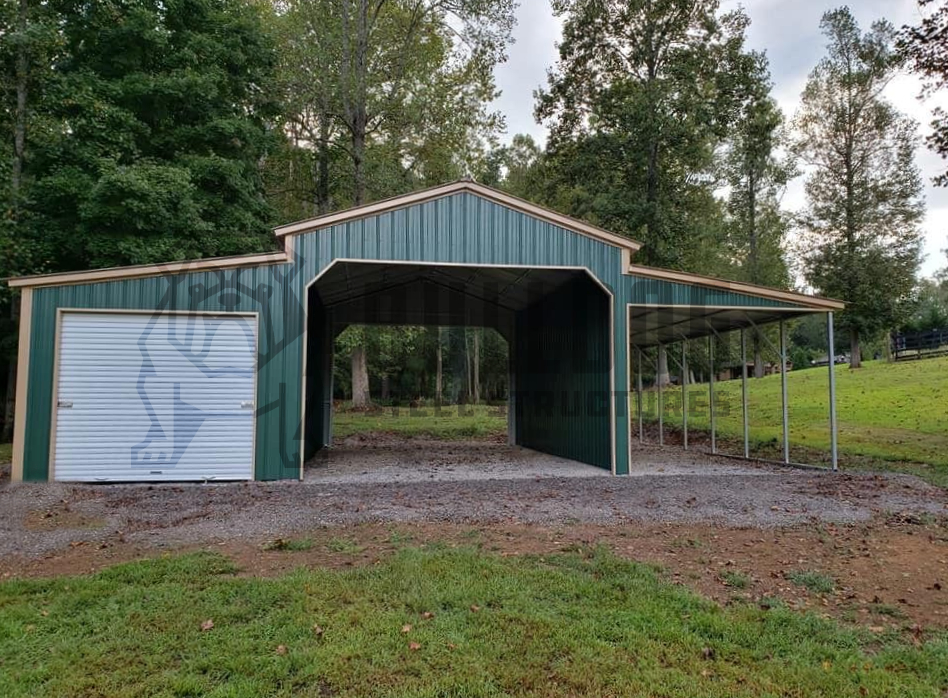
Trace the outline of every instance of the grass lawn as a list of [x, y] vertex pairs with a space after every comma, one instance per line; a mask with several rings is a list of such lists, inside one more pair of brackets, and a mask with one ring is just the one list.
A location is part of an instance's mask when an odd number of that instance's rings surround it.
[[336, 409], [333, 415], [333, 434], [335, 438], [345, 438], [355, 434], [373, 432], [387, 432], [405, 436], [423, 436], [446, 440], [496, 437], [506, 434], [507, 424], [506, 407], [482, 405], [446, 405], [439, 408], [433, 407], [412, 408], [406, 407], [394, 408], [390, 407], [367, 411]]
[[[948, 357], [935, 359], [892, 364], [866, 361], [864, 368], [854, 371], [843, 365], [836, 367], [839, 444], [841, 453], [889, 461], [908, 461], [948, 467]], [[828, 369], [824, 367], [790, 372], [788, 378], [790, 437], [791, 445], [823, 451], [829, 450], [828, 405]], [[782, 425], [779, 374], [749, 381], [750, 431], [752, 440], [759, 444], [780, 442]], [[716, 383], [718, 433], [726, 437], [740, 438], [742, 433], [740, 380]], [[707, 384], [689, 387], [689, 427], [709, 429], [708, 389]], [[680, 387], [666, 391], [665, 410], [667, 424], [681, 425]], [[646, 417], [657, 415], [657, 397], [651, 391], [646, 398]]]
[[724, 609], [662, 579], [654, 569], [622, 560], [603, 550], [582, 550], [545, 557], [501, 557], [471, 549], [436, 546], [404, 548], [382, 564], [340, 571], [302, 569], [277, 579], [239, 578], [228, 559], [207, 553], [120, 565], [91, 576], [0, 583], [0, 695], [9, 696], [420, 696], [788, 696], [942, 696], [948, 688], [948, 638], [936, 635], [914, 645], [893, 634], [876, 634], [770, 604], [736, 604]]
[[9, 463], [12, 459], [12, 444], [8, 443], [0, 443], [0, 463]]

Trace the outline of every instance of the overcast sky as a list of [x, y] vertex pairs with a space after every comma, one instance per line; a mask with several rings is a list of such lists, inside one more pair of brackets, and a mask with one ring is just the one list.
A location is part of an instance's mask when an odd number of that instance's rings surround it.
[[[748, 37], [750, 48], [766, 51], [775, 85], [774, 94], [789, 119], [795, 111], [809, 71], [824, 53], [825, 41], [819, 30], [820, 18], [825, 10], [840, 6], [824, 0], [721, 0], [725, 9], [744, 7], [751, 20]], [[545, 83], [547, 70], [556, 60], [556, 42], [560, 41], [561, 23], [553, 14], [548, 0], [521, 0], [514, 44], [510, 49], [508, 62], [497, 69], [496, 76], [501, 95], [496, 106], [506, 116], [508, 140], [515, 133], [529, 133], [542, 143], [547, 133], [533, 118], [533, 90]], [[925, 180], [927, 215], [923, 225], [926, 234], [925, 255], [922, 271], [926, 276], [947, 264], [942, 250], [948, 246], [948, 189], [931, 187], [931, 177], [947, 165], [923, 146], [918, 149], [917, 161]], [[906, 75], [897, 78], [889, 85], [887, 95], [898, 107], [918, 121], [922, 135], [927, 134], [932, 108], [937, 104], [948, 108], [948, 96], [940, 96], [923, 103], [917, 99], [921, 84], [914, 77]], [[848, 4], [864, 30], [873, 20], [884, 17], [898, 27], [918, 21], [920, 14], [915, 0], [853, 0]], [[788, 210], [798, 210], [804, 206], [803, 179], [799, 178], [787, 189], [783, 203]]]

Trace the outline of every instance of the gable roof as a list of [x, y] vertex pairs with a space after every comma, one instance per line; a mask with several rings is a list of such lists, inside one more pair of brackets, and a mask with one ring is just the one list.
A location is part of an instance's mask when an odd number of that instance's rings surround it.
[[469, 180], [460, 180], [447, 184], [433, 187], [348, 209], [280, 226], [274, 229], [275, 236], [280, 237], [308, 233], [335, 225], [389, 212], [459, 193], [468, 193], [491, 202], [523, 213], [569, 231], [590, 237], [630, 252], [640, 249], [641, 243], [590, 224], [542, 207], [494, 188]]

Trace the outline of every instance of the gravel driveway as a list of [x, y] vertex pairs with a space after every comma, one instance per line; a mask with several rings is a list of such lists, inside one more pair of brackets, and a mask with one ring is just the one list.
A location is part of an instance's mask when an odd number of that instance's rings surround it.
[[[270, 539], [323, 526], [336, 526], [364, 522], [493, 522], [622, 524], [638, 522], [699, 523], [766, 528], [810, 521], [844, 523], [865, 521], [880, 513], [945, 515], [948, 511], [947, 493], [910, 476], [837, 474], [767, 466], [751, 466], [672, 449], [638, 448], [635, 477], [604, 477], [601, 471], [557, 458], [546, 472], [540, 467], [550, 457], [527, 450], [480, 443], [412, 443], [406, 447], [415, 455], [398, 466], [387, 460], [394, 445], [370, 447], [351, 442], [308, 469], [305, 482], [175, 485], [126, 485], [6, 484], [0, 487], [0, 554], [33, 559], [72, 545], [116, 540], [155, 548]], [[387, 461], [388, 476], [381, 479], [371, 467]], [[514, 471], [527, 462], [519, 478]]]

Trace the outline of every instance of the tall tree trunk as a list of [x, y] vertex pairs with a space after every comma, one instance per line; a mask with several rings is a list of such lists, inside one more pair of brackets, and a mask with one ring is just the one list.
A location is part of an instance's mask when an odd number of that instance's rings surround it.
[[386, 401], [389, 399], [390, 393], [390, 377], [386, 374], [381, 375], [381, 400]]
[[353, 407], [359, 409], [367, 408], [370, 404], [370, 394], [366, 354], [364, 345], [360, 345], [353, 348], [351, 356], [352, 389]]
[[762, 354], [762, 342], [759, 333], [755, 331], [753, 337], [753, 357], [754, 365], [753, 376], [758, 379], [764, 377], [764, 372], [765, 372]]
[[469, 330], [465, 328], [464, 333], [465, 340], [464, 342], [467, 388], [465, 398], [465, 403], [470, 402], [473, 393], [472, 382], [472, 364], [469, 337]]
[[668, 367], [667, 352], [664, 346], [661, 346], [658, 351], [658, 372], [656, 378], [656, 386], [662, 386], [662, 387], [670, 385], [671, 383]]
[[850, 329], [850, 368], [852, 369], [861, 368], [861, 355], [859, 330], [854, 327]]
[[475, 328], [473, 332], [473, 400], [474, 404], [479, 404], [481, 400], [480, 381], [480, 328]]
[[437, 331], [436, 358], [436, 384], [435, 388], [436, 400], [436, 404], [441, 405], [443, 401], [443, 328], [438, 326]]

